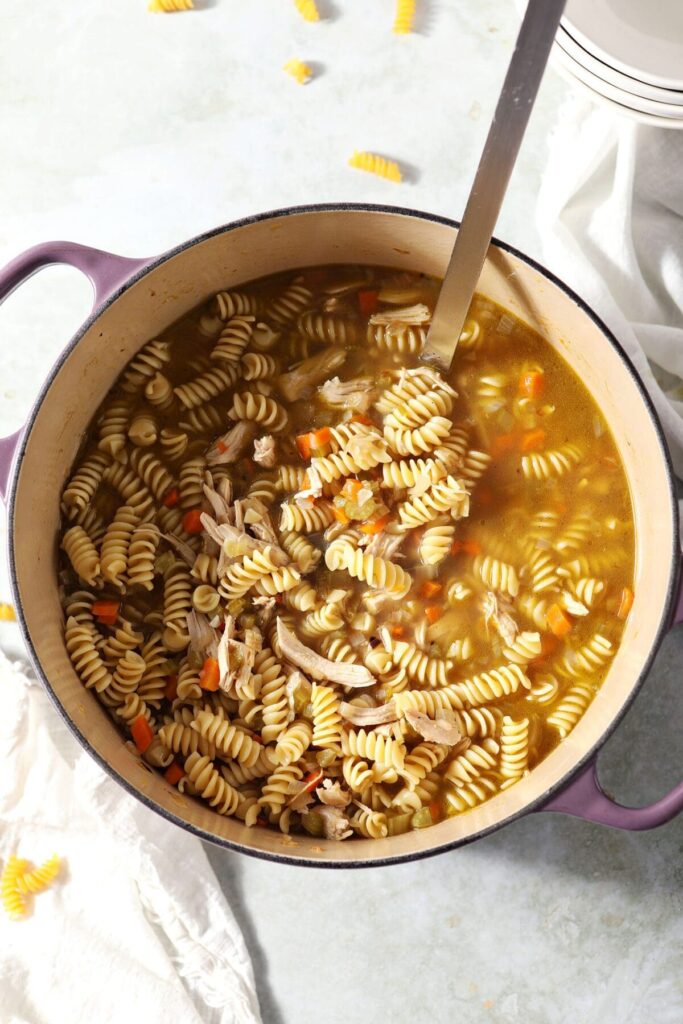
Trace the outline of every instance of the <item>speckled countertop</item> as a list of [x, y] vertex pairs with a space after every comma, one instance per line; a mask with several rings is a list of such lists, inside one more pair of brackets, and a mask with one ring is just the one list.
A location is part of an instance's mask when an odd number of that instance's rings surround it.
[[[310, 26], [297, 17], [289, 0], [208, 0], [193, 14], [153, 17], [142, 0], [3, 1], [0, 17], [3, 86], [0, 92], [0, 263], [34, 242], [63, 237], [130, 255], [150, 255], [236, 216], [301, 202], [344, 200], [390, 202], [459, 216], [516, 30], [514, 9], [500, 0], [420, 0], [419, 33], [402, 39], [390, 34], [394, 0], [319, 0], [327, 20]], [[415, 864], [353, 872], [324, 872], [272, 865], [211, 849], [211, 861], [242, 926], [254, 960], [265, 1024], [465, 1022], [479, 1024], [679, 1024], [683, 1018], [683, 919], [681, 913], [681, 823], [672, 823], [650, 834], [623, 834], [554, 815], [535, 815], [463, 850]], [[42, 376], [89, 308], [89, 286], [74, 270], [52, 268], [26, 284], [0, 310], [0, 435], [19, 427]], [[618, 799], [635, 803], [660, 796], [680, 772], [683, 632], [667, 638], [644, 689], [602, 756], [602, 780]], [[532, 214], [548, 136], [566, 86], [548, 72], [496, 233], [534, 256], [540, 252]], [[353, 149], [373, 149], [399, 160], [409, 173], [399, 186], [349, 170], [345, 163]], [[314, 65], [316, 80], [303, 89], [286, 79], [280, 66], [294, 55]], [[0, 644], [16, 651], [15, 631], [3, 628]]]

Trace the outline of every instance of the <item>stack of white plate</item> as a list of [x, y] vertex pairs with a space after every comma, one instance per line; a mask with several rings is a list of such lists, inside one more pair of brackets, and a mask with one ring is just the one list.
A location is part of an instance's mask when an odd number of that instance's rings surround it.
[[[646, 123], [673, 128], [683, 128], [683, 0], [569, 0], [553, 49], [553, 63], [562, 74], [590, 92], [593, 97], [620, 113]], [[518, 1], [518, 6], [525, 7], [526, 3]]]

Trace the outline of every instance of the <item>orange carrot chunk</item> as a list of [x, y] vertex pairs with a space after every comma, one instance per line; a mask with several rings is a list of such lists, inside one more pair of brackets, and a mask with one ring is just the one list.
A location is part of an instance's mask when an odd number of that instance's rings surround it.
[[366, 523], [365, 523], [359, 527], [360, 531], [365, 534], [373, 535], [381, 532], [389, 521], [389, 516], [388, 514]]
[[547, 615], [548, 626], [551, 631], [556, 637], [561, 638], [565, 637], [571, 632], [572, 626], [571, 620], [568, 616], [558, 604], [553, 604], [548, 608]]
[[310, 432], [310, 444], [312, 449], [320, 449], [329, 443], [331, 439], [331, 430], [326, 426]]
[[192, 509], [184, 514], [182, 521], [182, 526], [186, 533], [191, 534], [198, 534], [202, 532], [203, 528], [201, 520], [201, 515], [202, 513], [200, 509]]
[[343, 524], [348, 524], [350, 521], [349, 517], [346, 513], [343, 508], [335, 505], [332, 510], [334, 516], [337, 521]]
[[527, 432], [523, 436], [520, 443], [520, 451], [527, 452], [542, 448], [546, 439], [546, 433], [541, 428]]
[[186, 774], [181, 766], [174, 760], [168, 767], [164, 773], [164, 777], [169, 784], [176, 785]]
[[626, 619], [632, 607], [634, 600], [634, 593], [629, 587], [623, 587], [621, 594], [619, 607], [617, 613], [617, 617], [622, 620]]
[[306, 433], [301, 435], [296, 436], [296, 445], [302, 459], [309, 460], [311, 456], [310, 434]]
[[543, 371], [529, 371], [522, 374], [519, 381], [519, 393], [524, 396], [532, 398], [538, 397], [543, 392], [545, 381]]
[[92, 612], [96, 619], [102, 624], [109, 625], [113, 625], [116, 621], [121, 607], [120, 602], [112, 600], [101, 600], [93, 602]]
[[218, 661], [212, 657], [207, 657], [204, 662], [200, 673], [199, 684], [202, 689], [209, 691], [214, 691], [218, 690], [219, 686], [220, 675]]
[[398, 639], [405, 634], [405, 627], [399, 623], [394, 623], [389, 628], [390, 633], [393, 638]]
[[361, 314], [368, 316], [377, 311], [379, 300], [379, 290], [363, 290], [358, 292], [358, 303]]
[[428, 600], [440, 594], [443, 588], [442, 584], [433, 580], [424, 580], [419, 587], [419, 595], [423, 598]]
[[480, 543], [475, 540], [466, 540], [462, 542], [462, 551], [471, 556], [476, 556], [482, 554], [482, 548]]
[[131, 726], [131, 734], [136, 747], [141, 753], [145, 752], [152, 742], [153, 736], [152, 728], [142, 713], [136, 717]]
[[443, 609], [441, 605], [430, 605], [425, 608], [425, 615], [429, 623], [432, 624], [436, 622], [443, 614]]
[[178, 504], [179, 500], [179, 491], [177, 487], [172, 487], [167, 493], [164, 497], [162, 503], [167, 507], [173, 507]]

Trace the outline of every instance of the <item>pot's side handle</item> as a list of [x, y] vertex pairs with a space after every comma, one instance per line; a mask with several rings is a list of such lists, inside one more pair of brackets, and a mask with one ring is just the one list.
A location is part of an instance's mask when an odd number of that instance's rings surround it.
[[[21, 284], [42, 268], [56, 264], [67, 264], [76, 268], [87, 276], [93, 287], [93, 308], [98, 306], [137, 271], [147, 264], [150, 260], [123, 257], [87, 246], [65, 241], [55, 241], [37, 245], [20, 254], [0, 271], [0, 304]], [[22, 429], [0, 441], [0, 497], [5, 498], [13, 457], [22, 433]]]
[[560, 812], [592, 822], [626, 830], [645, 830], [657, 827], [669, 821], [683, 810], [683, 781], [658, 801], [640, 808], [626, 807], [611, 799], [601, 788], [597, 775], [597, 761], [594, 760], [558, 794], [537, 810]]

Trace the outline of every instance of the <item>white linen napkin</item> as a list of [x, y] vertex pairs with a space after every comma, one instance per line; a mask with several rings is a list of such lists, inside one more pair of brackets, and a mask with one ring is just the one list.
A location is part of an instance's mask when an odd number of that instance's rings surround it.
[[200, 841], [165, 821], [119, 788], [80, 747], [50, 703], [44, 690], [26, 669], [0, 652], [0, 754], [0, 859], [2, 866], [13, 852], [39, 865], [55, 851], [64, 861], [59, 877], [49, 889], [33, 898], [30, 917], [12, 923], [0, 908], [0, 1014], [3, 1024], [52, 1024], [63, 1021], [96, 1021], [100, 1024], [130, 1024], [135, 1021], [216, 1024], [255, 1024], [260, 1021], [251, 963], [239, 928], [223, 896]]
[[549, 156], [537, 205], [537, 227], [541, 237], [544, 263], [585, 299], [612, 330], [633, 361], [652, 398], [665, 429], [676, 473], [683, 477], [683, 132], [641, 124], [619, 116], [581, 96], [573, 95], [561, 106], [549, 143]]

